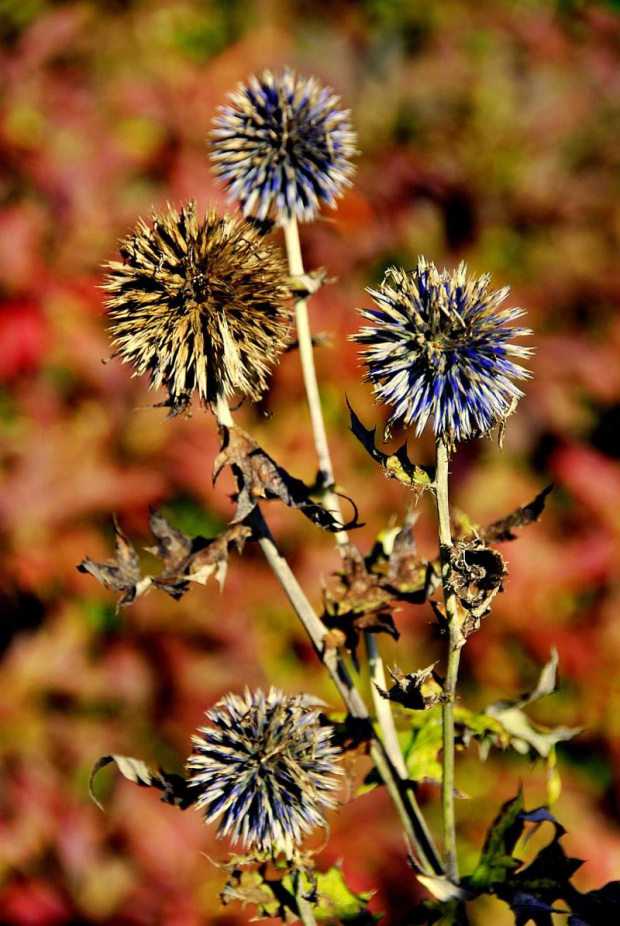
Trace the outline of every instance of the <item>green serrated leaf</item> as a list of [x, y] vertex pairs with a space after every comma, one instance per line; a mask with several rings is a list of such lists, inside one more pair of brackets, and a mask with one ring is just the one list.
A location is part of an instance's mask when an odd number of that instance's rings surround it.
[[504, 804], [488, 832], [480, 859], [475, 869], [467, 880], [467, 884], [471, 889], [481, 893], [493, 885], [507, 881], [508, 874], [521, 864], [513, 858], [512, 854], [517, 841], [523, 830], [523, 822], [520, 816], [523, 810], [523, 797], [520, 790], [516, 797]]
[[380, 916], [371, 914], [367, 908], [368, 902], [372, 896], [372, 892], [364, 892], [358, 895], [347, 886], [341, 868], [336, 865], [325, 872], [316, 873], [316, 882], [317, 902], [313, 909], [315, 916], [319, 919], [325, 919], [335, 916], [344, 922], [349, 923], [353, 922], [371, 924], [379, 921]]
[[412, 781], [427, 781], [440, 783], [442, 779], [442, 766], [438, 758], [442, 747], [441, 709], [434, 708], [417, 716], [421, 718], [418, 722], [417, 729], [413, 730], [408, 743], [405, 744], [404, 755], [409, 777]]

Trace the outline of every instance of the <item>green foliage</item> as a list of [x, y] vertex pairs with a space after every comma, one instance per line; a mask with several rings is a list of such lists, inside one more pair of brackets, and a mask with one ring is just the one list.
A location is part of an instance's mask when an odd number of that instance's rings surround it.
[[266, 864], [260, 864], [248, 868], [245, 859], [242, 867], [234, 861], [227, 867], [230, 873], [227, 883], [222, 893], [222, 903], [227, 904], [235, 901], [256, 906], [258, 916], [268, 918], [280, 918], [286, 922], [292, 922], [300, 919], [299, 900], [310, 902], [313, 914], [318, 921], [325, 920], [332, 924], [346, 924], [350, 926], [370, 926], [380, 920], [380, 916], [369, 913], [367, 905], [372, 895], [368, 893], [356, 894], [346, 884], [342, 870], [338, 864], [323, 872], [316, 872], [311, 868], [302, 867], [290, 869], [283, 865], [268, 868]]

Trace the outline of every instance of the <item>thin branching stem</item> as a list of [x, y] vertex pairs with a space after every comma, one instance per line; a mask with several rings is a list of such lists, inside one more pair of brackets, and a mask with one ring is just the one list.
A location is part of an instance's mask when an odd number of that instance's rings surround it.
[[455, 784], [454, 705], [461, 650], [464, 640], [460, 629], [456, 597], [452, 583], [450, 555], [452, 546], [452, 539], [449, 508], [448, 479], [449, 451], [443, 440], [439, 439], [436, 444], [436, 461], [435, 494], [437, 507], [441, 568], [444, 601], [448, 631], [448, 645], [447, 668], [444, 686], [445, 701], [442, 706], [443, 772], [442, 789], [442, 818], [444, 853], [447, 876], [455, 882], [459, 880], [456, 847], [455, 816], [454, 800]]
[[317, 922], [315, 918], [311, 904], [306, 895], [306, 887], [301, 872], [298, 870], [295, 871], [293, 879], [298, 913], [303, 926], [317, 926]]
[[[295, 300], [295, 312], [301, 364], [319, 467], [320, 481], [325, 488], [325, 505], [343, 523], [341, 507], [334, 489], [335, 480], [325, 425], [317, 380], [307, 301], [306, 297]], [[379, 653], [376, 637], [373, 633], [365, 633], [364, 637], [367, 654], [373, 705], [386, 750], [394, 767], [402, 779], [407, 778], [407, 771], [400, 747], [392, 713], [389, 702], [381, 696], [379, 689], [386, 690], [387, 686], [383, 662]], [[304, 269], [297, 219], [293, 217], [284, 222], [284, 232], [289, 271], [292, 277], [303, 277]], [[335, 535], [341, 554], [345, 556], [348, 537], [344, 530]]]
[[[377, 737], [365, 704], [353, 682], [337, 649], [324, 645], [328, 630], [316, 613], [287, 562], [278, 549], [260, 509], [257, 505], [248, 519], [248, 525], [252, 527], [256, 539], [268, 563], [300, 620], [320, 660], [326, 668], [352, 717], [367, 722], [373, 761], [393, 800], [405, 833], [416, 854], [421, 870], [429, 874], [443, 874], [443, 868], [429, 831], [409, 782], [403, 778], [392, 762], [382, 741]], [[234, 426], [226, 397], [221, 389], [211, 405], [219, 427], [228, 428]]]
[[[319, 468], [319, 483], [324, 492], [325, 505], [343, 523], [339, 500], [334, 491], [335, 481], [323, 415], [314, 361], [314, 355], [307, 302], [307, 298], [295, 298], [295, 316], [301, 365]], [[285, 221], [284, 226], [285, 243], [289, 269], [291, 277], [303, 277], [304, 271], [297, 220], [293, 217]], [[347, 532], [341, 531], [335, 537], [340, 548], [344, 547], [348, 541]]]
[[337, 649], [325, 646], [327, 629], [314, 610], [285, 559], [279, 552], [262, 514], [257, 505], [249, 520], [262, 551], [304, 627], [318, 656], [335, 684], [351, 716], [359, 720], [368, 721], [368, 732], [371, 739], [371, 757], [393, 800], [407, 838], [416, 851], [420, 866], [426, 873], [443, 874], [443, 868], [429, 831], [409, 782], [403, 780], [392, 764], [384, 745], [375, 733], [365, 704], [353, 682]]

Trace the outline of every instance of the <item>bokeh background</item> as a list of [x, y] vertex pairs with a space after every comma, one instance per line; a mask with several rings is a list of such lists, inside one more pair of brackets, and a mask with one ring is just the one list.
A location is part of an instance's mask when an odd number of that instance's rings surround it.
[[[357, 502], [364, 523], [355, 540], [365, 552], [386, 523], [402, 520], [409, 500], [405, 489], [386, 480], [348, 431], [345, 392], [367, 426], [385, 419], [362, 382], [355, 349], [345, 338], [359, 326], [355, 311], [392, 262], [411, 268], [419, 254], [451, 268], [464, 258], [474, 273], [492, 272], [494, 285], [512, 285], [512, 302], [527, 307], [536, 342], [532, 382], [509, 427], [503, 453], [489, 440], [464, 446], [453, 461], [453, 503], [483, 524], [528, 501], [550, 481], [557, 485], [543, 518], [506, 549], [511, 574], [489, 617], [465, 649], [460, 690], [463, 703], [476, 708], [531, 688], [553, 645], [559, 650], [562, 686], [534, 710], [541, 722], [583, 727], [583, 734], [558, 749], [563, 791], [554, 811], [567, 828], [566, 851], [588, 861], [575, 878], [584, 891], [620, 877], [619, 769], [620, 763], [620, 476], [617, 457], [620, 422], [619, 199], [620, 20], [616, 3], [537, 0], [368, 0], [319, 3], [276, 0], [67, 0], [1, 0], [0, 235], [0, 424], [0, 922], [17, 926], [64, 924], [232, 924], [248, 922], [253, 911], [220, 907], [224, 874], [204, 856], [224, 860], [227, 850], [192, 810], [183, 813], [159, 803], [158, 796], [102, 771], [98, 785], [105, 815], [87, 799], [88, 769], [102, 753], [129, 754], [180, 772], [203, 712], [223, 693], [261, 684], [312, 692], [340, 707], [280, 591], [253, 548], [232, 557], [224, 593], [198, 586], [179, 603], [154, 592], [116, 615], [114, 596], [74, 567], [86, 555], [103, 560], [113, 552], [112, 512], [140, 548], [149, 543], [148, 506], [159, 506], [179, 528], [213, 537], [231, 516], [230, 483], [210, 483], [216, 440], [213, 418], [196, 407], [190, 420], [165, 420], [146, 384], [108, 356], [99, 269], [137, 218], [169, 202], [225, 203], [211, 173], [205, 140], [218, 104], [250, 73], [287, 64], [336, 88], [360, 136], [355, 183], [336, 210], [301, 231], [307, 267], [326, 266], [336, 281], [311, 302], [314, 329], [331, 337], [316, 355], [339, 483]], [[346, 878], [355, 890], [376, 889], [372, 909], [386, 911], [386, 924], [401, 923], [417, 895], [397, 823], [384, 794], [378, 791], [345, 805], [331, 820], [331, 840], [318, 859], [323, 867], [342, 857]], [[464, 870], [471, 868], [495, 810], [523, 784], [529, 808], [544, 801], [545, 771], [516, 755], [493, 756], [482, 766], [474, 749], [459, 759], [457, 785], [469, 797], [457, 805]], [[290, 472], [312, 483], [315, 472], [297, 356], [284, 356], [263, 409], [241, 408], [237, 418]], [[338, 565], [333, 539], [273, 502], [265, 513], [313, 603]], [[381, 639], [385, 660], [411, 672], [442, 656], [428, 607], [405, 606], [397, 617], [402, 640]], [[434, 555], [432, 506], [423, 498], [416, 530], [421, 552]], [[491, 904], [476, 915], [477, 924], [512, 922], [505, 908]], [[433, 444], [410, 439], [410, 456], [430, 464]], [[429, 788], [422, 796], [434, 821], [438, 794]]]

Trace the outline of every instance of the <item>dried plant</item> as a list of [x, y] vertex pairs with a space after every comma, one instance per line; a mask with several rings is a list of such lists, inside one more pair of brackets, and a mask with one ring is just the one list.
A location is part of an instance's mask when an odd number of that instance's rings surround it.
[[[172, 412], [185, 408], [194, 389], [215, 410], [221, 446], [214, 473], [229, 465], [237, 486], [237, 508], [230, 527], [218, 538], [187, 537], [154, 511], [150, 522], [164, 568], [159, 575], [143, 576], [132, 543], [117, 526], [116, 560], [102, 564], [86, 559], [79, 567], [121, 595], [122, 605], [155, 588], [179, 598], [214, 575], [222, 586], [230, 550], [255, 542], [262, 550], [346, 708], [346, 719], [318, 711], [310, 695], [287, 696], [275, 689], [227, 695], [207, 711], [208, 724], [194, 736], [188, 778], [150, 771], [140, 760], [111, 755], [100, 758], [91, 775], [112, 761], [127, 779], [163, 791], [163, 800], [183, 809], [195, 803], [208, 823], [219, 820], [219, 835], [243, 844], [245, 854], [232, 856], [222, 899], [255, 904], [259, 915], [299, 919], [307, 926], [328, 915], [331, 922], [372, 922], [365, 897], [348, 890], [338, 867], [322, 873], [303, 838], [335, 812], [342, 751], [367, 752], [375, 765], [363, 787], [386, 787], [405, 835], [413, 874], [433, 896], [412, 907], [409, 923], [467, 924], [467, 907], [483, 894], [495, 894], [511, 907], [517, 924], [550, 925], [555, 912], [571, 913], [570, 926], [616, 922], [620, 904], [616, 884], [582, 895], [571, 881], [579, 862], [566, 856], [561, 843], [564, 831], [547, 806], [526, 812], [521, 793], [502, 807], [488, 833], [478, 864], [464, 876], [458, 868], [455, 749], [477, 741], [482, 757], [494, 746], [542, 758], [549, 770], [549, 805], [558, 791], [555, 745], [580, 731], [560, 727], [550, 730], [531, 720], [524, 709], [557, 689], [557, 654], [553, 653], [532, 693], [476, 712], [456, 702], [461, 650], [489, 613], [506, 575], [506, 561], [490, 544], [514, 540], [516, 532], [541, 517], [549, 490], [487, 527], [452, 521], [449, 502], [449, 463], [460, 442], [502, 431], [522, 394], [516, 383], [530, 375], [520, 364], [532, 351], [512, 341], [532, 333], [512, 324], [524, 310], [501, 307], [509, 290], [491, 291], [489, 276], [469, 277], [465, 265], [441, 272], [423, 257], [412, 272], [390, 267], [378, 288], [369, 289], [376, 308], [360, 310], [368, 323], [356, 336], [377, 399], [391, 408], [388, 428], [399, 423], [419, 435], [428, 424], [435, 434], [435, 467], [422, 467], [410, 460], [406, 444], [390, 454], [375, 446], [375, 428], [367, 429], [350, 407], [351, 431], [383, 472], [417, 497], [431, 491], [437, 509], [438, 551], [430, 562], [417, 554], [411, 518], [402, 527], [383, 531], [368, 555], [357, 549], [347, 534], [358, 522], [343, 523], [322, 415], [306, 301], [325, 275], [303, 273], [297, 221], [313, 219], [322, 201], [332, 206], [351, 178], [355, 135], [333, 92], [287, 70], [278, 76], [268, 71], [237, 89], [216, 120], [213, 154], [216, 170], [253, 224], [209, 210], [200, 221], [193, 206], [154, 217], [121, 242], [122, 262], [111, 262], [105, 286], [115, 353], [167, 391]], [[287, 341], [289, 317], [285, 293], [293, 293], [298, 342], [320, 474], [313, 488], [294, 478], [235, 423], [226, 399], [235, 391], [255, 399], [267, 388], [266, 373]], [[262, 510], [268, 500], [288, 505], [334, 535], [343, 564], [335, 587], [324, 591], [324, 612], [318, 615], [273, 539]], [[382, 632], [398, 639], [395, 610], [399, 600], [431, 607], [447, 648], [440, 664], [391, 670], [392, 686], [387, 684], [376, 638]], [[417, 782], [433, 780], [441, 787], [441, 849], [416, 798]], [[548, 827], [551, 841], [526, 867], [518, 858], [518, 842], [532, 827]], [[269, 216], [283, 227], [289, 272], [286, 282], [276, 248], [264, 241]], [[367, 707], [348, 664], [358, 669], [364, 639], [374, 705]], [[427, 745], [424, 762], [417, 751], [421, 741]]]

